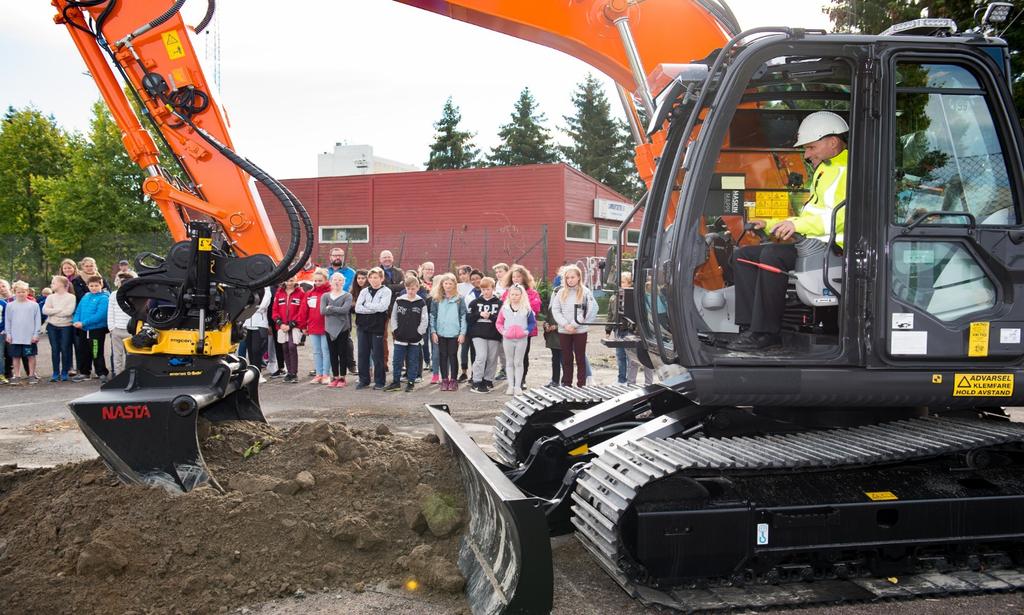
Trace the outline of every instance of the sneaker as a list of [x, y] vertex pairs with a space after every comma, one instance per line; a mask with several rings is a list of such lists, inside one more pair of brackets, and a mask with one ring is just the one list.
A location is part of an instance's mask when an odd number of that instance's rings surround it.
[[483, 383], [487, 390], [487, 392], [494, 389], [495, 387], [494, 383], [492, 381], [484, 380]]
[[472, 393], [486, 393], [488, 392], [485, 384], [482, 381], [478, 383], [473, 383], [470, 387], [469, 391]]
[[59, 382], [59, 378], [57, 375], [53, 375], [49, 380], [51, 383], [55, 383]]
[[7, 378], [2, 374], [0, 374], [0, 384], [8, 384], [9, 382]]
[[309, 381], [309, 384], [321, 384], [322, 382], [322, 377], [318, 375], [314, 377]]
[[499, 370], [495, 376], [495, 380], [497, 381], [504, 380], [507, 378], [506, 371], [504, 370]]
[[433, 374], [431, 378], [430, 384], [432, 385], [436, 385], [441, 383], [441, 380], [439, 374]]
[[388, 392], [399, 391], [402, 387], [401, 382], [395, 381], [390, 384], [386, 386], [383, 390]]
[[63, 373], [65, 374], [61, 374], [60, 379], [63, 383], [69, 381], [69, 373]]
[[553, 380], [548, 382], [545, 386], [550, 388], [551, 387], [557, 387], [561, 384], [557, 381]]
[[404, 390], [408, 393], [413, 391], [414, 389], [414, 383], [410, 382], [408, 383], [407, 383]]
[[109, 382], [111, 380], [111, 376], [107, 374], [100, 376], [99, 379], [101, 384], [105, 384]]
[[259, 384], [264, 384], [268, 382], [267, 378], [261, 375], [258, 381]]
[[448, 390], [453, 392], [458, 390], [459, 386], [459, 381], [455, 380], [456, 379], [452, 379], [448, 382], [450, 382], [449, 388]]
[[28, 377], [28, 383], [31, 384], [38, 384], [40, 380], [37, 376], [33, 375], [33, 376]]
[[376, 384], [373, 385], [373, 390], [377, 391], [381, 391], [385, 389], [386, 388], [382, 385]]
[[68, 375], [69, 377], [73, 377], [78, 375], [78, 373], [76, 370], [72, 369], [70, 371], [69, 369]]
[[308, 376], [313, 377], [317, 376], [317, 372], [314, 370], [310, 370], [308, 374]]
[[423, 378], [422, 377], [418, 377], [414, 379], [414, 382], [418, 384], [423, 382]]
[[371, 386], [367, 383], [365, 383], [359, 382], [356, 386], [356, 390], [361, 390], [369, 388]]
[[468, 376], [467, 371], [464, 370], [459, 376], [457, 382], [462, 383], [462, 382], [466, 382], [468, 380]]
[[90, 378], [86, 375], [78, 374], [71, 378], [71, 382], [78, 383], [83, 382], [88, 380]]
[[328, 386], [335, 388], [341, 388], [347, 385], [344, 378], [334, 378]]
[[286, 375], [285, 371], [282, 369], [280, 369], [267, 376], [271, 379], [278, 378]]
[[292, 384], [297, 383], [298, 379], [297, 380], [297, 375], [292, 374], [288, 374], [283, 377], [283, 382], [286, 383]]

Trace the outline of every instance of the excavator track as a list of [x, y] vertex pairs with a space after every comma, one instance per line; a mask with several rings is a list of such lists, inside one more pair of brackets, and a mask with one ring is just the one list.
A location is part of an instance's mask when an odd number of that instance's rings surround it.
[[533, 388], [505, 403], [501, 413], [497, 416], [494, 431], [494, 448], [500, 462], [509, 467], [516, 467], [524, 461], [534, 441], [543, 435], [551, 435], [553, 425], [577, 411], [585, 409], [635, 389], [637, 385], [610, 385], [575, 388], [571, 387], [551, 387]]
[[[1024, 575], [1012, 565], [1009, 554], [997, 552], [973, 555], [966, 567], [940, 558], [918, 559], [916, 573], [882, 578], [842, 562], [825, 571], [792, 563], [751, 574], [698, 579], [676, 584], [659, 583], [650, 576], [627, 548], [623, 528], [631, 507], [637, 504], [638, 495], [656, 481], [679, 477], [754, 477], [761, 482], [768, 476], [848, 472], [914, 462], [998, 447], [1019, 448], [1024, 439], [1024, 424], [975, 419], [929, 417], [853, 428], [760, 437], [639, 439], [607, 447], [580, 475], [573, 497], [572, 522], [581, 543], [627, 592], [645, 602], [658, 604], [687, 612], [897, 599], [920, 596], [1024, 590]], [[761, 528], [750, 527], [749, 540], [761, 544]], [[768, 544], [767, 525], [763, 543]]]

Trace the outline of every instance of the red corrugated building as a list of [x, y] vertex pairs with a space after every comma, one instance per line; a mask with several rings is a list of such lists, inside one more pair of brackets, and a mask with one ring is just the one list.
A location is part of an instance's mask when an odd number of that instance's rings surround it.
[[[563, 262], [576, 262], [594, 256], [604, 256], [614, 240], [621, 220], [632, 207], [628, 199], [566, 164], [553, 164], [284, 180], [284, 184], [302, 201], [313, 221], [317, 236], [314, 261], [323, 265], [332, 246], [347, 248], [349, 265], [364, 268], [374, 265], [381, 249], [393, 251], [398, 267], [412, 268], [427, 260], [433, 261], [439, 273], [463, 262], [478, 267], [503, 262], [521, 262], [539, 277], [546, 265], [549, 280]], [[261, 186], [260, 191], [282, 246], [289, 240], [289, 229], [283, 212]], [[635, 246], [638, 230], [630, 231], [627, 242]], [[632, 230], [640, 227], [639, 218], [631, 223]]]

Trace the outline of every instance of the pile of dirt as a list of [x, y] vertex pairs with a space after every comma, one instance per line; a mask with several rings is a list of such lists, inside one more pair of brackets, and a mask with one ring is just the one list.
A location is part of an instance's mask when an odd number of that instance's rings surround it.
[[218, 613], [274, 598], [330, 589], [358, 591], [385, 586], [436, 592], [461, 592], [464, 582], [455, 564], [465, 511], [457, 467], [432, 435], [421, 440], [393, 435], [383, 424], [370, 432], [350, 429], [343, 424], [320, 421], [282, 430], [260, 423], [201, 424], [200, 439], [212, 475], [225, 487], [226, 494], [207, 486], [186, 494], [171, 495], [160, 489], [120, 485], [98, 460], [40, 470], [0, 470], [0, 603], [5, 613]]

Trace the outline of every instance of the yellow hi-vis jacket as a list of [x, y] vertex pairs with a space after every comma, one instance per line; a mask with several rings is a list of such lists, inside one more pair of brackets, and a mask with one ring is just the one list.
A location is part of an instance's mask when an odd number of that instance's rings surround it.
[[[811, 195], [799, 215], [787, 218], [794, 223], [795, 231], [807, 237], [827, 242], [830, 234], [832, 213], [835, 206], [843, 202], [846, 197], [848, 150], [845, 149], [834, 157], [819, 164], [814, 173], [811, 188]], [[845, 207], [836, 215], [836, 244], [843, 247], [843, 233], [846, 209]]]

